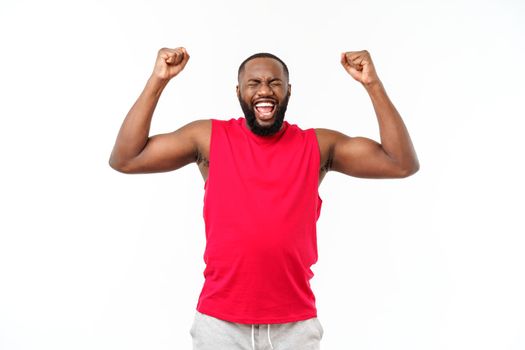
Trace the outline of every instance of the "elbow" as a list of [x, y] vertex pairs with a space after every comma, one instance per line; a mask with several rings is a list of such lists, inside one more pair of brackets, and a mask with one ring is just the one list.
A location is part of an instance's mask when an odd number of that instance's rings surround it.
[[108, 164], [109, 162], [109, 165], [112, 169], [121, 173], [129, 174], [132, 173], [130, 169], [126, 165], [125, 163], [116, 161], [115, 159], [111, 158], [110, 158]]
[[132, 168], [132, 164], [134, 164], [133, 159], [134, 158], [124, 157], [117, 152], [118, 151], [113, 150], [110, 155], [108, 162], [109, 165], [112, 169], [121, 173], [130, 174], [134, 172], [134, 169]]
[[420, 167], [419, 162], [416, 160], [409, 166], [402, 167], [399, 171], [398, 177], [401, 178], [405, 178], [413, 175], [419, 171]]
[[123, 168], [114, 161], [115, 160], [110, 159], [108, 163], [110, 167], [114, 170], [118, 171], [119, 172], [123, 172], [122, 169]]

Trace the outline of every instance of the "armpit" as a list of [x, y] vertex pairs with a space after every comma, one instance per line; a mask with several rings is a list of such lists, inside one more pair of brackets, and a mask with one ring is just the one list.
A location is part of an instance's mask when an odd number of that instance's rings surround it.
[[197, 154], [196, 162], [199, 167], [201, 166], [201, 165], [205, 167], [209, 167], [209, 160], [200, 153]]
[[321, 166], [321, 170], [320, 168], [321, 173], [323, 173], [327, 172], [332, 169], [333, 157], [332, 153], [330, 151], [328, 158], [325, 163]]

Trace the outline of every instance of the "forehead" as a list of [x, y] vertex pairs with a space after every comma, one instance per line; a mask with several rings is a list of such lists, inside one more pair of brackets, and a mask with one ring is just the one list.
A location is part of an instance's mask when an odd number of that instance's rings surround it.
[[264, 57], [258, 57], [260, 58], [255, 58], [247, 62], [246, 63], [240, 75], [240, 80], [259, 79], [267, 79], [271, 78], [273, 79], [278, 78], [282, 80], [286, 80], [286, 76], [282, 64], [278, 61], [272, 58]]

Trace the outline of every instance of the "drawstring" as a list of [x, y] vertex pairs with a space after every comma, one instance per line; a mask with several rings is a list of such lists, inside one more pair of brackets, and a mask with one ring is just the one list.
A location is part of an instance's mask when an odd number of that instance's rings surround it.
[[273, 345], [272, 345], [270, 337], [270, 324], [268, 324], [268, 339], [271, 349], [273, 349]]
[[[254, 328], [254, 324], [252, 324], [252, 349], [255, 350], [255, 345]], [[270, 334], [270, 324], [268, 324], [268, 339], [271, 349], [274, 349], [271, 341]]]
[[254, 333], [254, 326], [252, 323], [252, 349], [255, 350], [255, 346]]

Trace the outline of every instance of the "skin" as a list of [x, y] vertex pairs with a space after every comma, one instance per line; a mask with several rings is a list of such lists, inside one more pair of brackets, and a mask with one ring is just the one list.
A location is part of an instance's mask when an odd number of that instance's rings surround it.
[[[205, 181], [208, 177], [211, 128], [211, 120], [195, 120], [170, 133], [148, 136], [154, 110], [162, 92], [170, 80], [183, 70], [190, 57], [186, 50], [181, 47], [174, 49], [163, 48], [159, 50], [154, 69], [141, 94], [128, 113], [119, 131], [109, 162], [111, 168], [124, 173], [148, 173], [172, 171], [191, 163], [196, 163]], [[346, 72], [363, 86], [369, 95], [379, 124], [381, 143], [365, 137], [351, 137], [335, 130], [315, 128], [321, 155], [319, 185], [328, 171], [336, 171], [350, 176], [366, 178], [403, 178], [411, 175], [418, 171], [419, 163], [407, 129], [401, 117], [388, 97], [376, 71], [370, 55], [367, 51], [341, 53], [340, 61]], [[291, 95], [291, 87], [279, 62], [270, 58], [257, 58], [248, 62], [239, 78], [239, 83], [236, 90], [238, 97], [252, 107], [259, 100], [272, 100], [280, 104], [285, 97]], [[257, 122], [263, 126], [273, 122], [262, 120], [256, 113]]]
[[286, 98], [291, 96], [291, 86], [288, 82], [282, 65], [273, 59], [269, 58], [257, 58], [247, 62], [239, 77], [239, 84], [236, 89], [238, 99], [254, 109], [255, 104], [260, 101], [273, 101], [277, 106], [274, 110], [273, 117], [269, 120], [259, 118], [257, 111], [255, 114], [258, 126], [267, 127], [271, 126], [276, 118], [276, 111]]

